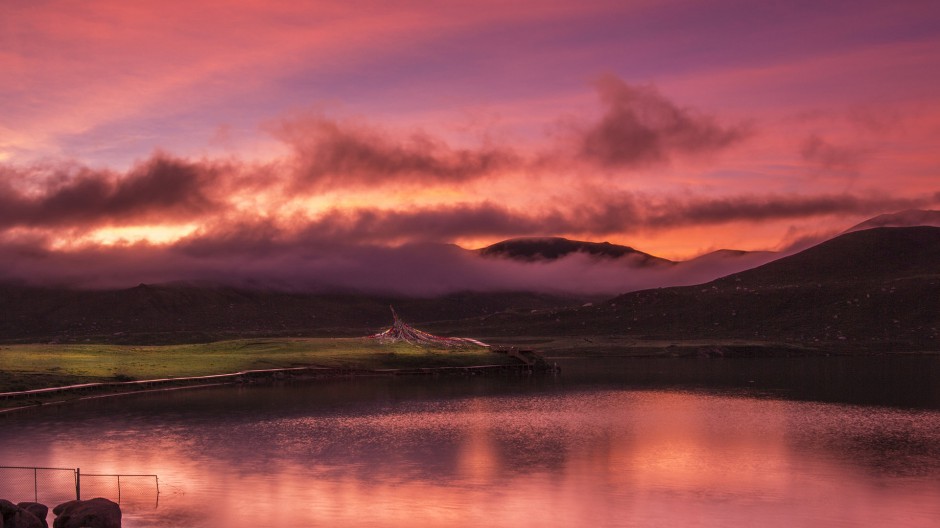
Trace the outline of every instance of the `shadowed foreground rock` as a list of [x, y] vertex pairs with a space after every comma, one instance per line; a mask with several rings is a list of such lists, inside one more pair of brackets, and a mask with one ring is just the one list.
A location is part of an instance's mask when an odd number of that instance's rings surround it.
[[121, 513], [119, 505], [105, 498], [95, 498], [87, 500], [74, 500], [56, 506], [52, 511], [57, 516], [52, 527], [56, 528], [121, 528]]
[[47, 506], [43, 504], [35, 502], [21, 502], [16, 505], [20, 508], [28, 511], [37, 517], [41, 521], [43, 528], [48, 528], [48, 524], [46, 520], [49, 510]]
[[[44, 522], [30, 511], [15, 504], [7, 500], [0, 499], [0, 528], [44, 528]], [[26, 504], [34, 504], [32, 503], [23, 503]]]

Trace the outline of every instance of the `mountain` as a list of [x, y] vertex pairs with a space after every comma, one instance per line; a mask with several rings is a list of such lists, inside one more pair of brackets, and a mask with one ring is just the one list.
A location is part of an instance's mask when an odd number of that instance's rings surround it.
[[844, 234], [801, 252], [748, 270], [695, 286], [664, 288], [632, 292], [593, 306], [526, 314], [498, 314], [481, 323], [480, 335], [617, 335], [640, 339], [731, 339], [796, 344], [832, 350], [885, 351], [940, 350], [940, 227], [911, 227], [907, 228], [876, 228]]
[[498, 257], [530, 262], [539, 261], [553, 261], [575, 253], [580, 253], [596, 257], [609, 259], [630, 258], [639, 266], [663, 265], [673, 264], [671, 261], [642, 252], [631, 247], [604, 242], [600, 243], [571, 240], [559, 237], [527, 237], [506, 240], [477, 250], [479, 254], [486, 257]]
[[930, 210], [906, 210], [900, 212], [880, 215], [858, 224], [845, 231], [849, 232], [880, 227], [903, 227], [926, 226], [940, 227], [940, 211]]

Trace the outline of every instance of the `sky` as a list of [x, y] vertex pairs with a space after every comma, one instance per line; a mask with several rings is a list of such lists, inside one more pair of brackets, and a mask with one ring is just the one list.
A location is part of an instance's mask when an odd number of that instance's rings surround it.
[[684, 261], [720, 248], [784, 251], [826, 238], [880, 213], [940, 207], [940, 7], [929, 1], [780, 2], [715, 1], [322, 1], [238, 0], [200, 1], [9, 0], [0, 8], [0, 278], [36, 282], [50, 280], [88, 286], [231, 277], [309, 284], [424, 283], [435, 276], [434, 293], [476, 286], [509, 288], [515, 281], [556, 284], [565, 277], [567, 289], [619, 290], [662, 282], [625, 278], [625, 272], [571, 261], [550, 270], [515, 267], [509, 272], [454, 256], [450, 243], [470, 249], [513, 237], [556, 236], [624, 244], [664, 258]]

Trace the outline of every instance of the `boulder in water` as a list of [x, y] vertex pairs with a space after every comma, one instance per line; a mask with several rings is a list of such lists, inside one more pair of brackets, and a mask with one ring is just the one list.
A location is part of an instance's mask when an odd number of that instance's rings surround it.
[[43, 504], [35, 502], [22, 502], [17, 504], [18, 507], [28, 511], [37, 517], [41, 521], [43, 528], [48, 528], [48, 524], [46, 520], [49, 510], [47, 506]]
[[7, 500], [0, 499], [0, 528], [44, 528], [43, 523], [39, 518], [28, 510], [20, 507]]
[[53, 513], [57, 516], [53, 524], [53, 528], [121, 528], [121, 513], [119, 505], [105, 498], [95, 498], [87, 500], [75, 500], [60, 504], [53, 509]]

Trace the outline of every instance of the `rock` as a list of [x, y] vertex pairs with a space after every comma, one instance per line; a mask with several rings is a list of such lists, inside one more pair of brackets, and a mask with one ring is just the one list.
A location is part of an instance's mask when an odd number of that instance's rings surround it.
[[43, 528], [48, 528], [48, 524], [46, 520], [49, 510], [47, 506], [43, 504], [35, 502], [22, 502], [17, 504], [18, 507], [28, 511], [37, 517], [41, 521]]
[[53, 524], [53, 528], [121, 528], [121, 513], [119, 505], [107, 499], [100, 498], [85, 500], [75, 500], [60, 504], [53, 509], [53, 513], [57, 516]]
[[29, 511], [18, 506], [7, 500], [0, 499], [0, 528], [44, 528], [43, 523], [38, 517]]

